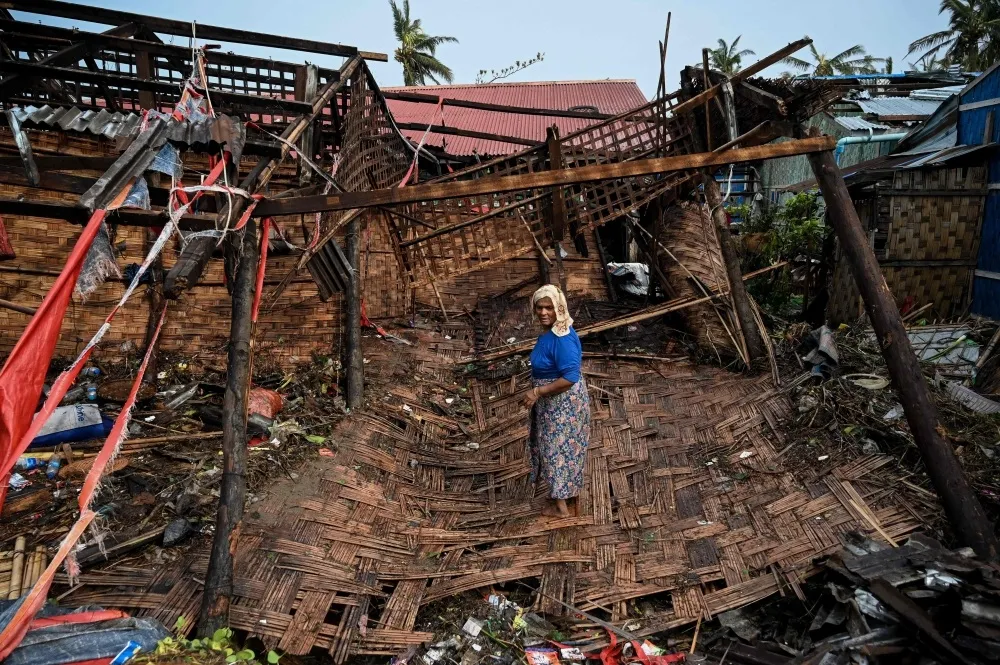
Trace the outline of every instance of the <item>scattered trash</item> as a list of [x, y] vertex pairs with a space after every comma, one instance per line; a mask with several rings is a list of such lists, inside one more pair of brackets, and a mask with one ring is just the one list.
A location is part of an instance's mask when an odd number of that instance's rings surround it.
[[829, 459], [830, 455], [822, 455], [816, 458], [819, 461], [824, 461], [828, 459]]
[[113, 425], [113, 420], [103, 416], [97, 406], [93, 404], [76, 404], [57, 407], [39, 431], [38, 435], [32, 441], [31, 448], [57, 445], [61, 443], [87, 440], [105, 437], [109, 434]]
[[833, 332], [825, 324], [809, 334], [803, 341], [803, 345], [811, 350], [801, 359], [812, 366], [811, 373], [816, 376], [820, 376], [824, 378], [830, 378], [836, 371], [839, 365], [839, 354]]
[[849, 380], [855, 385], [872, 391], [881, 390], [890, 385], [890, 380], [884, 377], [872, 374], [852, 374], [842, 377]]
[[1000, 403], [993, 401], [958, 383], [948, 380], [945, 384], [945, 390], [948, 395], [958, 403], [977, 413], [984, 414], [991, 414], [1000, 413]]
[[542, 647], [527, 647], [525, 650], [525, 655], [528, 665], [559, 665], [558, 653], [554, 649]]
[[746, 459], [754, 455], [754, 451], [742, 451], [739, 455], [740, 460], [741, 459]]
[[586, 658], [582, 651], [578, 648], [574, 647], [569, 647], [560, 649], [560, 655], [564, 660], [573, 661], [584, 661]]
[[483, 622], [475, 618], [469, 617], [463, 626], [462, 630], [470, 636], [475, 637], [479, 635], [483, 628]]
[[180, 543], [193, 531], [191, 524], [186, 518], [177, 518], [169, 523], [166, 528], [163, 535], [163, 547], [171, 547]]
[[28, 480], [18, 473], [14, 473], [10, 475], [8, 483], [10, 488], [17, 490], [24, 488], [30, 484]]
[[902, 405], [896, 404], [888, 411], [883, 415], [882, 419], [887, 422], [895, 422], [901, 419], [905, 414]]

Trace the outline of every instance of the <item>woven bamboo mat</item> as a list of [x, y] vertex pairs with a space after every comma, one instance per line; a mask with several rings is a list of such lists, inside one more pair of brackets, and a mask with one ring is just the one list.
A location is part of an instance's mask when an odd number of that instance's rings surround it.
[[[787, 399], [766, 380], [680, 363], [637, 364], [587, 360], [584, 367], [592, 402], [593, 428], [578, 516], [564, 519], [543, 518], [528, 481], [525, 414], [520, 402], [527, 375], [465, 385], [453, 360], [468, 352], [471, 332], [454, 322], [436, 333], [420, 333], [419, 345], [409, 348], [371, 339], [366, 349], [371, 394], [384, 403], [341, 423], [335, 439], [335, 458], [318, 458], [302, 480], [276, 485], [270, 497], [250, 508], [237, 551], [237, 580], [231, 625], [259, 636], [268, 644], [297, 655], [324, 648], [339, 662], [356, 654], [395, 654], [431, 636], [414, 630], [421, 607], [456, 594], [522, 579], [541, 588], [540, 609], [557, 615], [562, 609], [555, 599], [620, 620], [628, 616], [635, 599], [653, 595], [671, 602], [649, 629], [682, 625], [780, 593], [798, 595], [815, 557], [835, 551], [848, 530], [896, 539], [919, 527], [919, 521], [892, 493], [884, 456], [818, 462], [815, 468], [785, 469], [777, 452], [785, 446], [781, 424], [791, 409]], [[122, 569], [86, 573], [83, 587], [62, 602], [123, 607], [173, 624], [177, 615], [195, 616], [208, 554], [200, 553], [157, 571]]]

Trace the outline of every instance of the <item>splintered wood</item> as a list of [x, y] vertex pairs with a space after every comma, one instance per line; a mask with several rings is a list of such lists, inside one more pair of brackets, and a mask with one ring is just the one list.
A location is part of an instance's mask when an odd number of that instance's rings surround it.
[[[366, 351], [372, 383], [390, 392], [381, 406], [342, 422], [335, 438], [336, 457], [316, 459], [297, 482], [274, 486], [271, 497], [249, 507], [237, 553], [236, 592], [229, 625], [262, 638], [268, 645], [296, 655], [321, 647], [339, 662], [356, 654], [394, 655], [433, 637], [414, 630], [422, 606], [460, 593], [522, 580], [539, 589], [538, 609], [555, 614], [565, 612], [561, 602], [620, 621], [629, 617], [636, 599], [656, 595], [665, 607], [644, 630], [653, 631], [695, 622], [778, 593], [802, 594], [799, 584], [813, 572], [813, 559], [839, 549], [843, 534], [857, 530], [877, 539], [897, 540], [921, 524], [892, 493], [884, 457], [873, 456], [815, 468], [784, 469], [776, 452], [785, 446], [780, 424], [789, 414], [789, 401], [764, 378], [748, 378], [718, 369], [675, 363], [640, 364], [592, 360], [583, 363], [592, 401], [593, 428], [578, 516], [562, 519], [542, 518], [528, 479], [527, 428], [520, 397], [527, 385], [526, 373], [459, 389], [454, 360], [470, 348], [459, 324], [449, 324], [440, 334], [427, 334], [412, 348], [372, 340]], [[177, 615], [194, 616], [208, 554], [200, 552], [155, 572], [121, 568], [84, 573], [82, 586], [63, 601], [127, 608], [174, 625]], [[465, 395], [470, 402], [460, 415], [444, 402], [447, 395]]]

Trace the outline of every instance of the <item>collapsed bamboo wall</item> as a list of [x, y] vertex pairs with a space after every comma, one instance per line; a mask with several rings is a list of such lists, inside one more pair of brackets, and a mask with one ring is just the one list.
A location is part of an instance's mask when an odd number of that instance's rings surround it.
[[[307, 362], [314, 353], [336, 353], [342, 341], [341, 328], [342, 307], [339, 293], [324, 303], [307, 271], [302, 271], [273, 304], [266, 296], [297, 262], [298, 256], [269, 256], [264, 297], [258, 328], [259, 365], [268, 361], [280, 366]], [[3, 220], [17, 258], [0, 263], [0, 298], [31, 307], [38, 306], [62, 269], [82, 227], [62, 220], [7, 215]], [[175, 302], [171, 301], [160, 344], [161, 350], [181, 353], [221, 367], [228, 342], [231, 299], [226, 288], [222, 259], [210, 260], [201, 281]], [[379, 322], [407, 317], [414, 302], [438, 308], [437, 297], [429, 284], [412, 290], [392, 248], [385, 218], [374, 209], [363, 216], [361, 286], [368, 316]], [[499, 293], [539, 272], [537, 253], [533, 252], [461, 277], [442, 279], [436, 285], [447, 310], [458, 313], [474, 309], [479, 298]], [[56, 354], [74, 357], [102, 324], [106, 315], [125, 290], [124, 280], [109, 280], [84, 302], [74, 300], [68, 308]], [[141, 348], [150, 311], [143, 284], [116, 320], [97, 353], [120, 357], [122, 348]], [[563, 242], [570, 295], [602, 299], [606, 297], [601, 264], [592, 237], [588, 237], [588, 259], [580, 255], [571, 242]], [[118, 156], [115, 144], [102, 137], [77, 136], [56, 132], [31, 131], [30, 138], [37, 155]], [[117, 260], [120, 268], [143, 262], [147, 229], [121, 226], [115, 228], [113, 242], [122, 250]], [[30, 319], [28, 315], [0, 307], [0, 353], [10, 352]], [[0, 197], [76, 202], [78, 195], [25, 187], [0, 184]], [[309, 215], [276, 219], [291, 243], [304, 246], [306, 231], [314, 227], [314, 219]], [[194, 173], [208, 171], [204, 155], [182, 154], [187, 174], [185, 182], [194, 183]], [[175, 238], [164, 251], [163, 264], [168, 271], [179, 255], [179, 241]], [[10, 132], [0, 132], [0, 148], [15, 150]], [[65, 171], [72, 175], [97, 178], [99, 171]], [[296, 171], [293, 164], [282, 167], [288, 182]], [[272, 182], [272, 195], [289, 186]], [[253, 160], [244, 159], [241, 171], [249, 170]]]

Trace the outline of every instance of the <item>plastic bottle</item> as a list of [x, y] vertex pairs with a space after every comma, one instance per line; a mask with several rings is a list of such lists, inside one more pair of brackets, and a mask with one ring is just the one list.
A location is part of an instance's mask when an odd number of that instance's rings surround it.
[[43, 466], [43, 461], [33, 457], [27, 458], [19, 458], [14, 466], [19, 470], [29, 471]]
[[97, 401], [97, 386], [93, 384], [88, 384], [86, 387], [86, 392], [87, 400], [91, 402]]
[[50, 459], [46, 471], [46, 477], [51, 480], [57, 477], [61, 463], [61, 458], [57, 455], [53, 455]]
[[61, 405], [65, 406], [75, 404], [82, 400], [86, 395], [86, 389], [82, 386], [77, 386], [67, 392], [61, 401]]
[[95, 378], [101, 375], [101, 371], [98, 367], [94, 366], [88, 366], [82, 370], [81, 375], [88, 377], [93, 377]]

